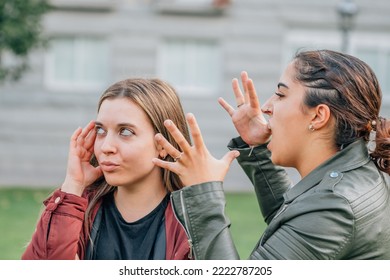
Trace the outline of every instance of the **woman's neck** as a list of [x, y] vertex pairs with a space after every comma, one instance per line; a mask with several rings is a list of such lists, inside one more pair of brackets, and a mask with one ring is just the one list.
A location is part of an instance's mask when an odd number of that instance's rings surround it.
[[158, 206], [166, 195], [167, 191], [161, 181], [160, 184], [149, 185], [127, 186], [118, 186], [117, 190], [114, 194], [114, 200], [117, 208], [121, 214], [124, 219], [128, 222], [133, 222], [138, 220], [142, 218], [148, 214]]
[[302, 179], [306, 176], [316, 168], [329, 159], [335, 155], [338, 151], [338, 149], [330, 144], [325, 142], [318, 141], [313, 143], [310, 148], [306, 150], [302, 156], [300, 161], [296, 168], [300, 174]]

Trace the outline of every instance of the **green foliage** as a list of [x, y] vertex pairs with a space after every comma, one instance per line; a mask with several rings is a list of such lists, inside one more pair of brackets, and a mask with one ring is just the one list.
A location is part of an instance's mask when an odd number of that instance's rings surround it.
[[[50, 189], [3, 188], [0, 189], [0, 260], [17, 260], [21, 258], [27, 244], [30, 240], [34, 231], [36, 224], [43, 209], [43, 200], [49, 196], [54, 190]], [[226, 211], [232, 223], [231, 228], [232, 235], [238, 251], [242, 259], [248, 259], [251, 252], [265, 228], [265, 224], [262, 219], [256, 199], [255, 195], [251, 193], [226, 193], [227, 202]]]
[[[0, 82], [9, 79], [18, 80], [24, 71], [28, 68], [27, 55], [33, 48], [41, 46], [45, 39], [41, 36], [42, 32], [41, 20], [43, 15], [48, 11], [49, 7], [48, 0], [0, 0]], [[11, 58], [5, 62], [4, 58], [7, 57]]]

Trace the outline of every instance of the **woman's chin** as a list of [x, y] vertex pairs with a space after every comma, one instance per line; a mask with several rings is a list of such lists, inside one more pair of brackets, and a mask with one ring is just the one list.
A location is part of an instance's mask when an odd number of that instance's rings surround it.
[[267, 145], [267, 149], [272, 152], [272, 139]]
[[273, 150], [272, 141], [270, 141], [267, 146], [267, 149], [271, 152], [271, 156], [270, 158], [272, 162], [272, 163], [277, 165], [278, 163], [277, 164], [277, 159], [275, 151], [273, 153]]
[[110, 175], [112, 176], [108, 175], [105, 175], [105, 179], [107, 183], [108, 184], [112, 186], [116, 186], [120, 185], [120, 183], [118, 179], [114, 178], [114, 176]]

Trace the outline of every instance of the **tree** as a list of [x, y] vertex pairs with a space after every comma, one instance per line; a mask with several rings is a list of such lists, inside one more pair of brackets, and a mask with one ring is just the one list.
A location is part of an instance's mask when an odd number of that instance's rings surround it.
[[18, 80], [28, 68], [28, 53], [34, 48], [42, 46], [45, 41], [42, 35], [42, 31], [41, 20], [43, 15], [48, 11], [49, 7], [48, 0], [0, 0], [0, 83], [9, 80]]

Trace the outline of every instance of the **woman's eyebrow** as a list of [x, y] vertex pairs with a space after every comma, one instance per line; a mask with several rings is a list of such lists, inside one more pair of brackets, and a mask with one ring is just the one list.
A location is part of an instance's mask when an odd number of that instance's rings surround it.
[[[136, 125], [131, 123], [125, 122], [121, 123], [119, 123], [115, 126], [120, 127], [137, 127]], [[95, 122], [95, 126], [104, 126], [102, 122], [96, 121]]]
[[281, 88], [279, 87], [284, 87], [288, 89], [290, 88], [285, 84], [281, 82], [279, 82], [277, 86], [279, 90]]

